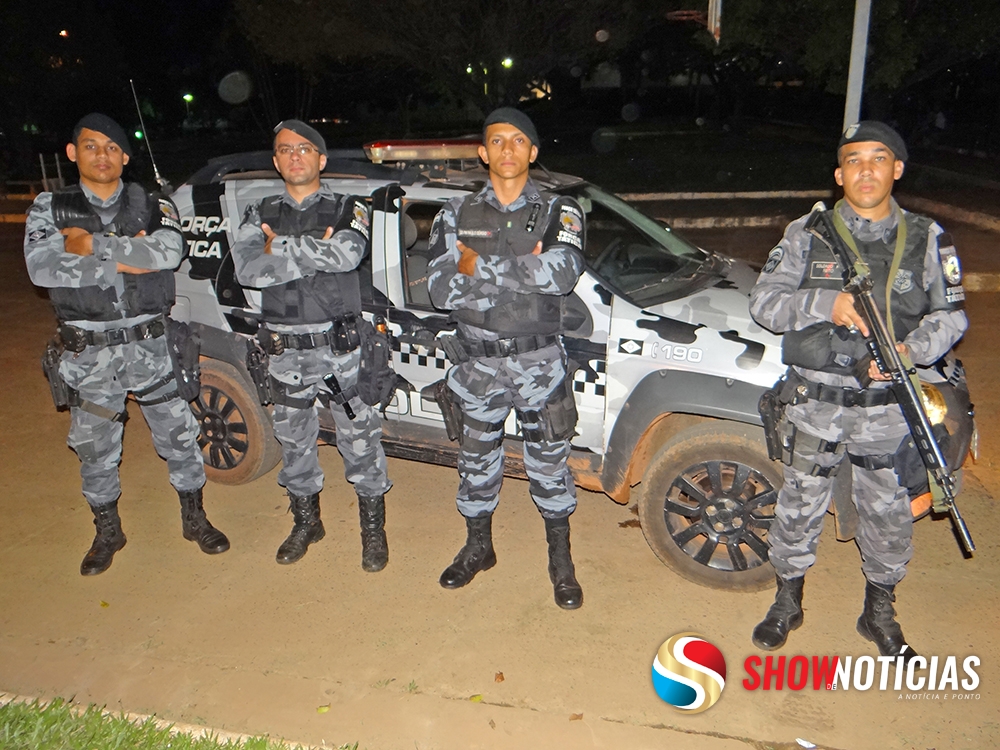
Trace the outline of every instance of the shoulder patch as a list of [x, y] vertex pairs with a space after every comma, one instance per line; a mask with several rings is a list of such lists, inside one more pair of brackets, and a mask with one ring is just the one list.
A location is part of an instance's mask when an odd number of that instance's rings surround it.
[[762, 270], [762, 273], [772, 273], [782, 260], [784, 252], [782, 247], [780, 245], [773, 248], [770, 252], [767, 260]]
[[253, 202], [246, 206], [241, 224], [251, 223], [255, 219], [259, 218], [259, 203]]
[[159, 198], [158, 201], [159, 209], [162, 215], [176, 223], [179, 223], [179, 215], [173, 203], [167, 199]]
[[27, 235], [27, 240], [30, 242], [35, 242], [40, 240], [46, 237], [46, 231], [42, 229], [38, 229], [31, 232]]
[[555, 241], [558, 243], [567, 244], [580, 250], [584, 249], [582, 236], [583, 228], [583, 217], [580, 211], [572, 206], [562, 205], [558, 216], [559, 228]]
[[369, 223], [369, 217], [365, 205], [359, 202], [355, 202], [353, 206], [353, 214], [350, 227], [364, 236], [366, 240], [370, 238]]
[[962, 277], [960, 263], [957, 255], [953, 253], [942, 256], [942, 268], [945, 279], [948, 284], [952, 286], [959, 284]]

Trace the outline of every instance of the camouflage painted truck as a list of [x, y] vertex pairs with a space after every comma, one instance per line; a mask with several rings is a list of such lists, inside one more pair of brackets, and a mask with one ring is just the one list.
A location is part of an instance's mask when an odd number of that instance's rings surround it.
[[[566, 351], [578, 367], [572, 379], [580, 416], [570, 461], [578, 486], [603, 492], [622, 505], [636, 498], [643, 534], [659, 559], [685, 578], [710, 587], [753, 590], [773, 584], [773, 572], [767, 560], [767, 535], [781, 478], [780, 466], [769, 460], [757, 410], [758, 397], [781, 376], [780, 339], [754, 323], [748, 315], [748, 295], [758, 273], [745, 263], [700, 249], [615, 196], [581, 179], [538, 169], [531, 176], [543, 188], [575, 197], [587, 213], [586, 269], [564, 307]], [[428, 387], [443, 377], [450, 363], [435, 339], [455, 329], [448, 315], [431, 306], [427, 291], [428, 237], [432, 219], [447, 199], [478, 190], [486, 179], [473, 142], [400, 142], [370, 144], [364, 152], [332, 152], [323, 179], [336, 191], [369, 197], [372, 211], [372, 247], [361, 268], [364, 314], [385, 317], [394, 336], [393, 366], [412, 388], [398, 391], [383, 420], [387, 455], [454, 466], [458, 445], [448, 440], [440, 412]], [[202, 428], [202, 444], [211, 480], [232, 484], [248, 482], [269, 471], [280, 459], [280, 448], [272, 435], [268, 410], [260, 405], [245, 366], [246, 338], [256, 331], [261, 293], [238, 284], [229, 250], [247, 204], [282, 190], [268, 151], [222, 157], [211, 162], [175, 192], [189, 251], [178, 273], [176, 317], [194, 324], [203, 339], [202, 397], [194, 406]], [[517, 423], [512, 412], [507, 424], [507, 475], [524, 477]], [[331, 416], [324, 414], [320, 439], [333, 443], [337, 437]]]

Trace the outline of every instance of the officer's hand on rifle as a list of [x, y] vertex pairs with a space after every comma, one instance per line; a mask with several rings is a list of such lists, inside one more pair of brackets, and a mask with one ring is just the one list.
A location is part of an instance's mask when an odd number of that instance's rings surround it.
[[64, 237], [64, 248], [66, 252], [80, 256], [90, 256], [93, 252], [93, 235], [82, 228], [76, 227], [67, 227], [60, 230], [60, 232]]
[[863, 318], [857, 311], [854, 304], [854, 299], [853, 295], [847, 292], [839, 292], [834, 303], [831, 318], [832, 322], [836, 325], [844, 326], [852, 330], [860, 330], [863, 336], [867, 337], [870, 334], [868, 328]]
[[532, 252], [533, 255], [540, 255], [542, 252], [542, 243], [540, 240], [536, 245]]
[[[868, 373], [870, 378], [875, 381], [888, 381], [892, 379], [890, 375], [883, 374], [879, 369], [877, 364], [873, 359], [869, 364], [869, 369]], [[896, 351], [900, 353], [903, 357], [909, 357], [908, 347], [902, 343], [896, 343]]]
[[475, 273], [476, 264], [479, 257], [477, 253], [459, 240], [456, 245], [462, 254], [458, 264], [458, 271], [463, 274], [472, 277]]

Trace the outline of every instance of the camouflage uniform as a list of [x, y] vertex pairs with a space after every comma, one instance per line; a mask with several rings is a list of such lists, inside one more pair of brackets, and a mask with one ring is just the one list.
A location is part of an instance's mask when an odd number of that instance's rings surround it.
[[[46, 288], [115, 287], [121, 297], [124, 274], [117, 273], [117, 263], [154, 270], [174, 269], [183, 258], [184, 244], [180, 231], [158, 230], [144, 237], [128, 237], [94, 234], [92, 256], [73, 255], [64, 251], [64, 238], [57, 227], [52, 212], [52, 193], [41, 193], [28, 211], [24, 250], [29, 276], [35, 285]], [[88, 346], [82, 353], [63, 352], [60, 373], [69, 386], [79, 391], [81, 398], [117, 412], [123, 412], [128, 391], [141, 391], [171, 375], [172, 369], [165, 336], [111, 346]], [[81, 462], [84, 495], [92, 508], [114, 503], [120, 495], [119, 466], [121, 456], [123, 425], [73, 406], [68, 444], [75, 450]], [[167, 461], [172, 485], [181, 493], [200, 489], [206, 482], [202, 454], [197, 442], [199, 428], [189, 406], [177, 396], [161, 404], [140, 405], [159, 455]], [[73, 320], [62, 321], [86, 330], [101, 331], [131, 327], [155, 319], [153, 314], [108, 321]], [[113, 220], [125, 183], [119, 182], [117, 191], [105, 202], [81, 184], [84, 194], [106, 225]], [[142, 397], [151, 401], [177, 388], [171, 381]]]
[[[238, 279], [244, 285], [261, 288], [301, 279], [320, 271], [339, 273], [357, 269], [367, 247], [367, 237], [358, 229], [339, 230], [326, 240], [309, 237], [279, 236], [272, 241], [270, 254], [264, 253], [266, 237], [261, 227], [260, 204], [250, 205], [238, 232], [232, 254]], [[374, 408], [363, 403], [355, 393], [349, 401], [356, 419], [348, 419], [344, 407], [331, 401], [329, 405], [337, 427], [337, 447], [344, 460], [346, 477], [359, 496], [372, 498], [384, 494], [392, 486], [387, 476], [387, 463], [381, 443], [381, 421]], [[274, 431], [283, 448], [283, 465], [277, 481], [293, 495], [305, 496], [320, 493], [325, 478], [318, 461], [317, 443], [319, 427], [317, 407], [314, 402], [308, 409], [276, 404], [274, 414]], [[352, 392], [357, 382], [361, 349], [338, 355], [329, 346], [312, 349], [294, 349], [270, 358], [269, 371], [274, 378], [288, 387], [288, 397], [315, 401], [319, 392], [330, 393], [322, 378], [332, 372], [344, 393]], [[332, 327], [329, 322], [316, 324], [269, 324], [269, 329], [285, 333], [320, 333]], [[335, 194], [325, 186], [299, 204], [285, 192], [280, 198], [296, 210], [307, 210], [324, 197], [337, 198]]]
[[[571, 293], [585, 265], [579, 248], [567, 243], [550, 244], [540, 255], [528, 254], [513, 258], [479, 256], [474, 277], [459, 273], [458, 218], [463, 201], [482, 201], [502, 214], [517, 211], [531, 201], [539, 201], [539, 190], [529, 178], [520, 196], [506, 207], [499, 202], [490, 183], [475, 195], [450, 200], [434, 219], [430, 239], [434, 258], [429, 267], [428, 287], [432, 302], [440, 309], [484, 311], [507, 302], [524, 293], [563, 295]], [[560, 342], [530, 352], [504, 357], [477, 357], [452, 368], [447, 377], [448, 386], [461, 400], [463, 413], [481, 422], [493, 424], [504, 421], [512, 407], [525, 412], [542, 408], [567, 376], [565, 350]], [[484, 431], [465, 423], [459, 458], [460, 483], [457, 498], [458, 510], [467, 518], [489, 515], [496, 509], [503, 473], [502, 428]], [[524, 441], [524, 460], [532, 499], [545, 519], [565, 518], [572, 513], [576, 505], [575, 483], [566, 462], [570, 451], [570, 441]], [[488, 341], [503, 338], [495, 332], [461, 322], [457, 325], [459, 338], [469, 341]], [[548, 195], [545, 213], [539, 223], [538, 238], [543, 237], [548, 223], [560, 220], [559, 212], [553, 209], [557, 196]]]
[[[859, 512], [858, 545], [862, 554], [862, 568], [868, 581], [891, 587], [903, 578], [912, 553], [912, 517], [907, 493], [892, 467], [870, 470], [852, 462], [854, 500]], [[796, 331], [829, 319], [838, 291], [799, 288], [808, 271], [806, 262], [812, 236], [803, 230], [808, 216], [790, 223], [781, 242], [773, 251], [750, 297], [750, 312], [760, 324], [776, 332]], [[784, 466], [784, 485], [778, 496], [776, 518], [769, 531], [770, 559], [781, 579], [800, 578], [815, 561], [817, 545], [833, 490], [833, 478], [812, 475], [792, 466]], [[909, 431], [898, 404], [847, 407], [815, 400], [786, 407], [786, 416], [801, 433], [839, 444], [855, 457], [893, 455]], [[961, 337], [967, 326], [966, 315], [959, 309], [932, 309], [904, 339], [915, 365], [929, 365], [942, 358]], [[958, 269], [953, 247], [939, 247], [942, 228], [932, 222], [927, 238], [922, 283], [924, 290], [941, 289], [946, 285], [944, 268]], [[875, 222], [862, 218], [844, 202], [839, 213], [858, 243], [881, 241], [890, 245], [895, 241], [898, 221], [897, 204], [892, 199], [890, 216]], [[852, 376], [795, 367], [791, 368], [807, 381], [856, 390], [859, 382]], [[843, 452], [805, 452], [800, 454], [804, 465], [811, 463], [823, 469], [846, 460]], [[874, 382], [869, 388], [886, 388], [889, 384]]]

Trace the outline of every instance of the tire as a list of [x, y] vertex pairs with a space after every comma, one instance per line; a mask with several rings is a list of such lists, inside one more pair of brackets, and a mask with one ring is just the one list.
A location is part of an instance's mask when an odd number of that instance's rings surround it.
[[208, 479], [221, 484], [236, 485], [247, 483], [270, 471], [281, 458], [281, 448], [273, 433], [271, 419], [264, 407], [260, 405], [253, 388], [234, 366], [218, 361], [209, 359], [201, 364], [201, 395], [191, 406], [200, 427], [199, 443], [205, 460], [205, 468]]
[[687, 580], [716, 589], [743, 591], [759, 591], [775, 584], [774, 571], [768, 560], [767, 532], [774, 516], [774, 509], [782, 479], [779, 465], [769, 460], [761, 430], [752, 426], [728, 422], [712, 422], [684, 430], [667, 442], [650, 463], [640, 487], [638, 504], [641, 527], [648, 544], [660, 560]]

